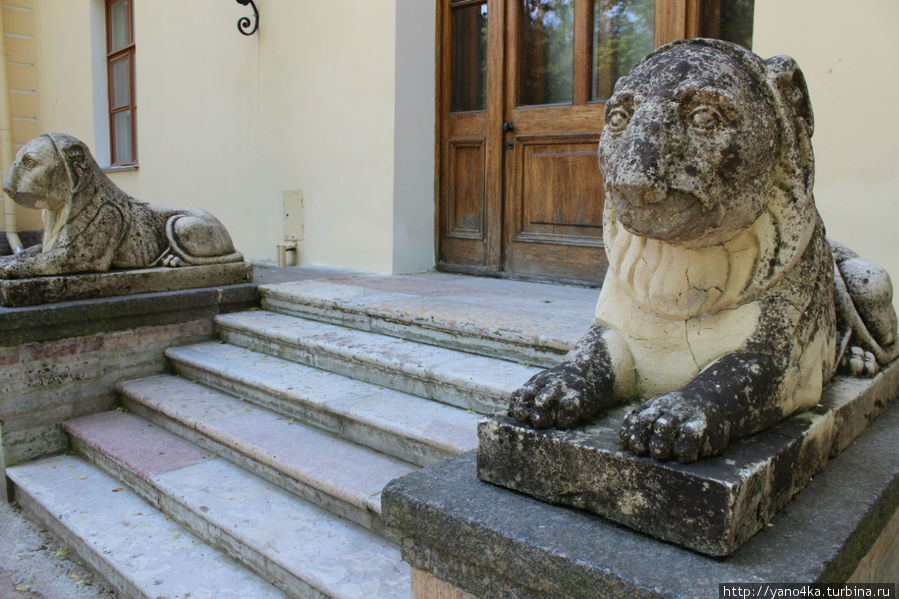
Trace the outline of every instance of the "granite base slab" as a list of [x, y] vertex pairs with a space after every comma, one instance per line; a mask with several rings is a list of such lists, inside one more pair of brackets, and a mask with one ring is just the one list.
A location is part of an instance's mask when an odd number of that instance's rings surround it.
[[[401, 532], [403, 557], [415, 568], [480, 599], [596, 599], [705, 599], [719, 596], [719, 583], [811, 582], [838, 583], [849, 581], [897, 582], [896, 552], [871, 554], [890, 532], [889, 523], [899, 504], [899, 406], [893, 405], [850, 447], [835, 459], [780, 511], [768, 525], [729, 557], [713, 558], [633, 531], [589, 512], [549, 504], [477, 479], [474, 451], [392, 481], [382, 494], [382, 510], [388, 524]], [[881, 563], [872, 570], [891, 574], [873, 581], [860, 574], [862, 563], [872, 558]]]
[[619, 448], [618, 428], [629, 406], [615, 410], [593, 425], [566, 431], [536, 431], [502, 415], [480, 420], [479, 426], [478, 475], [482, 480], [531, 495], [543, 501], [585, 509], [657, 538], [713, 556], [728, 556], [771, 521], [775, 514], [821, 470], [830, 458], [842, 452], [899, 393], [899, 360], [871, 379], [838, 377], [825, 390], [818, 408], [793, 416], [772, 429], [733, 444], [723, 455], [686, 465], [637, 457]]
[[0, 306], [21, 307], [68, 301], [138, 294], [230, 285], [250, 282], [253, 278], [253, 266], [247, 262], [236, 262], [224, 264], [170, 268], [165, 267], [69, 275], [0, 280]]

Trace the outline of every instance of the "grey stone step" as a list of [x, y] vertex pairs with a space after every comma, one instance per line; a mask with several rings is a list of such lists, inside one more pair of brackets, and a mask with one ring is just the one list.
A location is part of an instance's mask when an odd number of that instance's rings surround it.
[[373, 333], [266, 311], [250, 311], [216, 316], [215, 320], [221, 337], [229, 343], [343, 375], [482, 413], [505, 411], [510, 393], [541, 369], [529, 365], [502, 360]]
[[417, 469], [413, 465], [329, 434], [217, 390], [169, 374], [122, 382], [117, 387], [127, 408], [136, 414], [215, 454], [223, 457], [273, 483], [340, 516], [389, 536], [391, 532], [383, 528], [380, 516], [380, 491], [388, 481]]
[[238, 563], [192, 534], [115, 480], [87, 462], [74, 456], [58, 456], [9, 468], [5, 471], [12, 482], [16, 501], [109, 582], [125, 598], [189, 597], [193, 599], [255, 599], [284, 598], [285, 594]]
[[219, 388], [280, 413], [313, 425], [355, 442], [421, 466], [425, 466], [477, 447], [477, 415], [464, 410], [328, 372], [265, 354], [249, 351], [232, 345], [211, 342], [170, 348], [167, 355], [175, 369], [186, 378]]
[[[558, 363], [589, 323], [590, 308], [597, 295], [595, 290], [568, 290], [555, 286], [506, 281], [476, 281], [445, 275], [435, 280], [425, 275], [387, 279], [373, 275], [360, 275], [354, 278], [315, 279], [263, 285], [259, 289], [263, 309], [485, 355], [547, 367]], [[563, 324], [547, 318], [547, 314], [561, 311], [570, 316]]]
[[116, 478], [124, 481], [139, 494], [191, 530], [219, 546], [281, 589], [296, 597], [377, 598], [384, 599], [409, 596], [409, 569], [402, 561], [397, 547], [367, 530], [321, 509], [221, 458], [211, 456], [206, 450], [134, 415], [111, 411], [69, 421], [66, 426], [75, 447]]

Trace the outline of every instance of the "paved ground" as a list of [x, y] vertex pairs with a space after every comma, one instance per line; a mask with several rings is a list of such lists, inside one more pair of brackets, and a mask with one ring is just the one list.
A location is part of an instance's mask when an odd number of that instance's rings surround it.
[[68, 553], [67, 549], [37, 525], [26, 519], [17, 508], [0, 501], [0, 599], [113, 599], [117, 596], [106, 583], [81, 563], [77, 556]]

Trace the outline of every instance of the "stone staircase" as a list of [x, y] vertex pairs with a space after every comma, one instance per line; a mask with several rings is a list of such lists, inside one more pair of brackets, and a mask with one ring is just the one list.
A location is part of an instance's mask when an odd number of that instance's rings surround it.
[[[65, 424], [74, 452], [7, 469], [17, 500], [127, 597], [167, 598], [346, 597], [409, 597], [411, 572], [400, 556], [397, 534], [381, 521], [380, 491], [388, 481], [476, 446], [477, 415], [503, 408], [509, 393], [543, 366], [558, 360], [572, 339], [541, 334], [538, 324], [518, 326], [501, 310], [455, 298], [372, 287], [372, 281], [318, 279], [260, 286], [262, 309], [216, 317], [220, 341], [170, 348], [166, 353], [173, 373], [122, 382], [118, 387], [122, 405], [118, 410], [79, 418]], [[552, 287], [522, 283], [522, 295]]]

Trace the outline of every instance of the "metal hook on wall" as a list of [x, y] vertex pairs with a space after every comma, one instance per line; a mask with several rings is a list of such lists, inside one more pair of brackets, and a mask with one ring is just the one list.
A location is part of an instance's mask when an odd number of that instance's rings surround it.
[[[243, 35], [249, 36], [257, 31], [259, 23], [259, 14], [256, 6], [254, 0], [236, 0], [237, 3], [243, 6], [251, 5], [254, 15], [252, 20], [246, 16], [240, 18], [237, 25], [238, 29]], [[252, 23], [252, 28], [250, 27]]]

